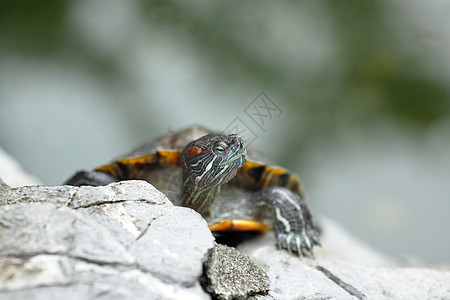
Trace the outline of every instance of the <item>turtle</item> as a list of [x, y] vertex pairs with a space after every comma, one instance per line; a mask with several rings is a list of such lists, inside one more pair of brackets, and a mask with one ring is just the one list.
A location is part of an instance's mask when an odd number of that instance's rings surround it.
[[159, 137], [139, 147], [110, 163], [98, 167], [91, 171], [78, 171], [64, 183], [70, 185], [103, 185], [123, 180], [145, 180], [166, 194], [173, 204], [192, 208], [202, 215], [208, 223], [211, 231], [217, 236], [231, 236], [235, 234], [245, 236], [245, 233], [265, 233], [273, 228], [277, 247], [298, 255], [314, 257], [313, 247], [320, 244], [319, 230], [304, 199], [304, 193], [300, 181], [296, 175], [281, 167], [269, 163], [260, 153], [245, 146], [241, 137], [237, 134], [229, 134], [217, 133], [200, 126], [191, 126]]

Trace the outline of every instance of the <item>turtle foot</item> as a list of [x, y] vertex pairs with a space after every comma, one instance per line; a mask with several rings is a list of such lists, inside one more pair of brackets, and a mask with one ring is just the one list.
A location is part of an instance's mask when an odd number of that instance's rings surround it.
[[273, 214], [272, 212], [273, 224], [278, 247], [282, 249], [286, 249], [289, 253], [297, 253], [300, 257], [305, 256], [313, 257], [312, 249], [316, 245], [320, 245], [319, 236], [320, 234], [318, 229], [315, 225], [310, 211], [306, 203], [302, 198], [300, 194], [295, 193], [283, 187], [271, 187], [260, 192], [258, 199], [263, 199], [272, 204]]
[[275, 233], [278, 248], [287, 250], [290, 254], [295, 253], [300, 257], [306, 256], [314, 258], [313, 247], [317, 245], [320, 246], [319, 233], [313, 229], [309, 229], [298, 233], [291, 232], [287, 233]]

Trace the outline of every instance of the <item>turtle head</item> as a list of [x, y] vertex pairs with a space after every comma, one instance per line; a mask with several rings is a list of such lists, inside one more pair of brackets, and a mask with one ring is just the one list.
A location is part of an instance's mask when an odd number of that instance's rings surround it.
[[183, 180], [184, 184], [194, 185], [196, 189], [202, 191], [219, 186], [229, 181], [235, 176], [238, 169], [243, 166], [246, 161], [246, 157], [247, 153], [240, 136], [236, 134], [227, 135], [213, 134], [209, 134], [193, 141], [186, 145], [181, 154], [180, 162], [182, 170]]

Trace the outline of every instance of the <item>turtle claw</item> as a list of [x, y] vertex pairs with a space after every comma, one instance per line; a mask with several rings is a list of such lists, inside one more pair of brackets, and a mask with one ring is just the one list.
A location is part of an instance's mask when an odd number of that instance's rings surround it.
[[308, 233], [308, 236], [312, 238], [313, 244], [321, 247], [322, 245], [319, 238], [319, 233], [315, 230], [311, 229]]
[[292, 252], [291, 245], [292, 247], [291, 241], [293, 236], [292, 235], [288, 235], [286, 239], [287, 252], [288, 251], [291, 255], [292, 253]]

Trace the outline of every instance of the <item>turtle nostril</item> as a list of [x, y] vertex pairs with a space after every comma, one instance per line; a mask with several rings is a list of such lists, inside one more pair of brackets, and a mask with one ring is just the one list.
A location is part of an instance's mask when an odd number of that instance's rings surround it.
[[232, 139], [232, 142], [240, 145], [241, 147], [242, 145], [242, 140], [239, 134], [230, 134], [228, 137]]

